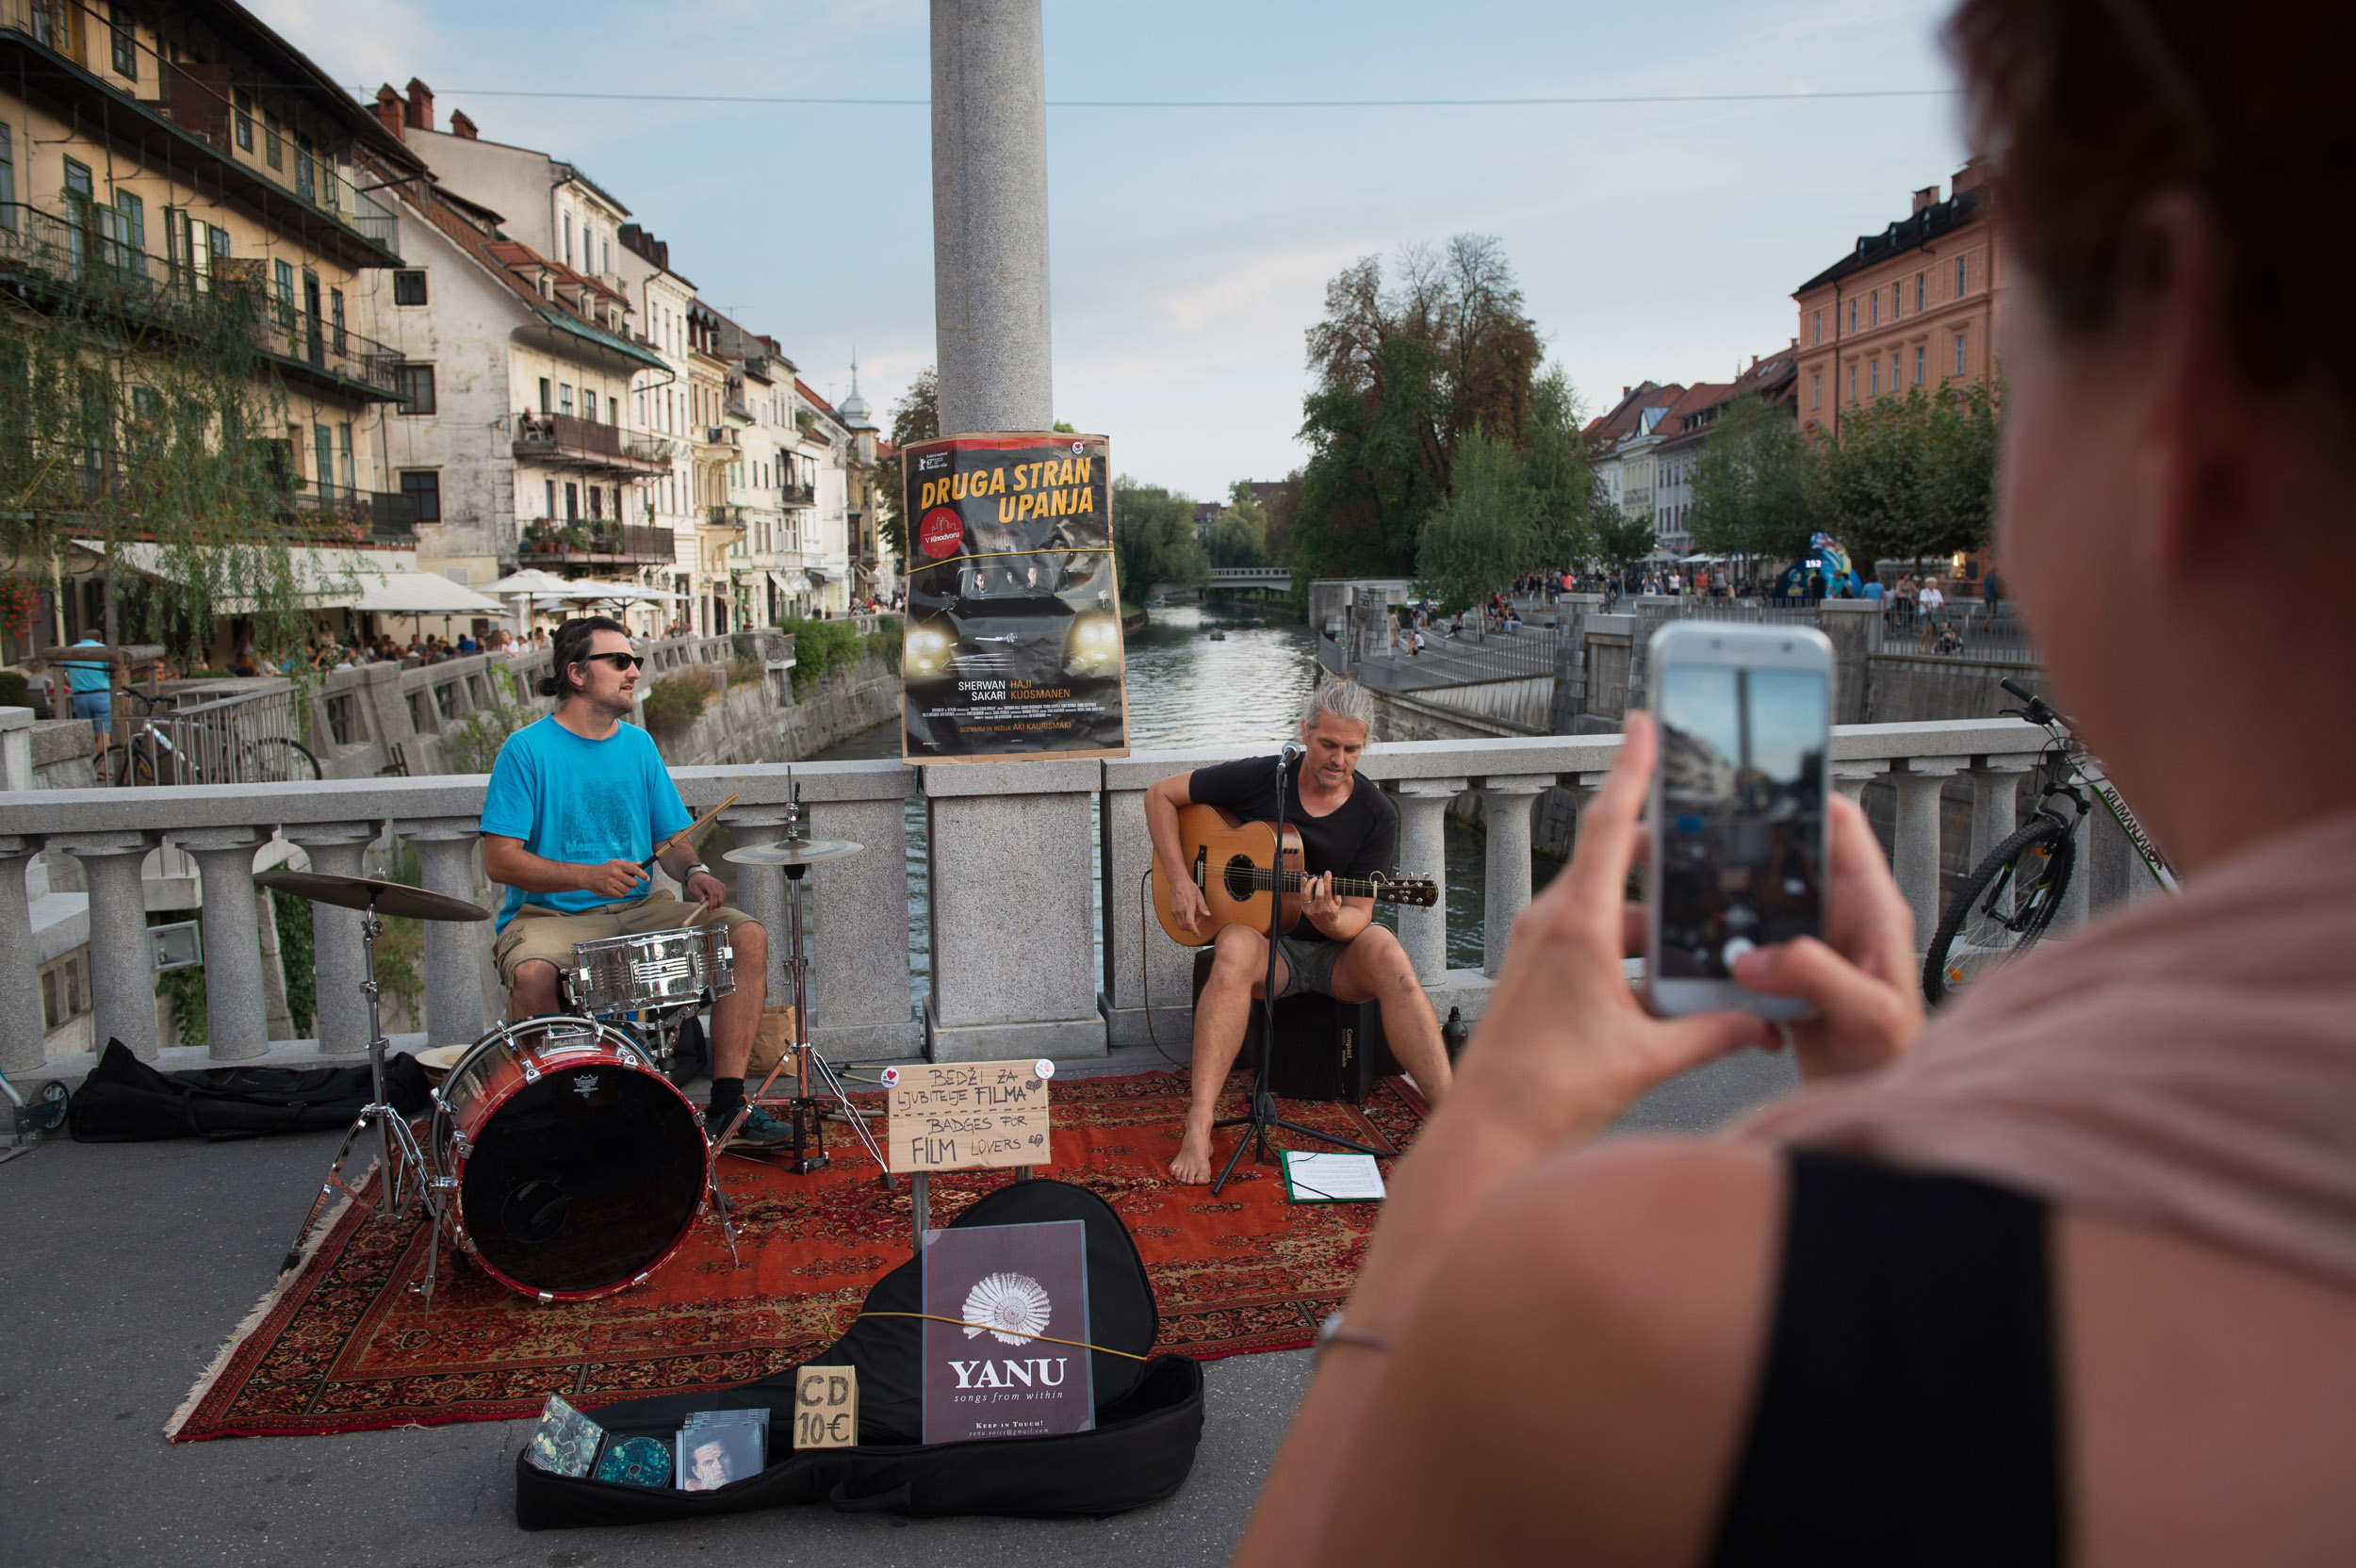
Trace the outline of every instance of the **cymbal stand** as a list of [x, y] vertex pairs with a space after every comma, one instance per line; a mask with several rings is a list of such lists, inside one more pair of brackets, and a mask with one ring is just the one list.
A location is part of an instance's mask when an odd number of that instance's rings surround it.
[[319, 1194], [314, 1199], [281, 1265], [281, 1274], [300, 1264], [303, 1244], [325, 1204], [339, 1191], [356, 1200], [359, 1192], [342, 1178], [343, 1167], [363, 1132], [373, 1124], [378, 1134], [380, 1184], [376, 1206], [379, 1218], [391, 1218], [406, 1211], [412, 1200], [423, 1205], [434, 1234], [423, 1282], [411, 1288], [423, 1295], [429, 1315], [434, 1287], [440, 1232], [443, 1226], [442, 1195], [450, 1181], [435, 1176], [405, 1117], [386, 1100], [383, 1066], [389, 1042], [382, 1028], [379, 984], [374, 964], [374, 943], [384, 928], [372, 900], [361, 915], [365, 977], [360, 988], [368, 999], [371, 1096], [347, 1132]]

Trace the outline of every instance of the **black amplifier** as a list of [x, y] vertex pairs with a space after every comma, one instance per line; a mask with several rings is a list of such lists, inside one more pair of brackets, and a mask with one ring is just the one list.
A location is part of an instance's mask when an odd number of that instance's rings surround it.
[[[1304, 992], [1278, 1002], [1274, 1009], [1278, 1047], [1270, 1068], [1270, 1089], [1278, 1098], [1363, 1102], [1380, 1078], [1400, 1072], [1383, 1032], [1379, 1003], [1347, 1004], [1317, 992]], [[1263, 1021], [1262, 1005], [1255, 1000], [1251, 1005], [1239, 1065], [1255, 1069]], [[1197, 1001], [1208, 977], [1214, 950], [1206, 946], [1196, 953], [1192, 989]]]

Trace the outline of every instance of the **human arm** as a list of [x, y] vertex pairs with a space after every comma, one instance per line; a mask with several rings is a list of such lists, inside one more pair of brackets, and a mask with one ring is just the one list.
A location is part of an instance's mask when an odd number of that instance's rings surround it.
[[1177, 821], [1178, 808], [1192, 804], [1190, 790], [1192, 774], [1181, 774], [1157, 781], [1144, 792], [1144, 811], [1155, 859], [1168, 890], [1172, 915], [1188, 935], [1193, 935], [1208, 910], [1207, 902], [1186, 869]]
[[715, 874], [700, 868], [700, 857], [689, 842], [683, 841], [665, 851], [659, 858], [663, 868], [705, 912], [718, 907], [727, 901], [728, 890]]
[[646, 871], [635, 862], [618, 858], [586, 865], [555, 860], [530, 853], [521, 839], [485, 833], [481, 838], [485, 873], [494, 882], [527, 892], [591, 891], [610, 900], [631, 897], [646, 878]]

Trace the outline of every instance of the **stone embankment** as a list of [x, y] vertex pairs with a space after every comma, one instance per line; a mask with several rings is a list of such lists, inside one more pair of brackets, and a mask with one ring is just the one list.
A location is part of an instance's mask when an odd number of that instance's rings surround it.
[[726, 765], [795, 760], [810, 756], [856, 732], [895, 716], [899, 708], [900, 679], [880, 654], [870, 650], [858, 663], [828, 669], [790, 705], [778, 700], [779, 678], [740, 682], [716, 693], [686, 731], [657, 743], [667, 763], [673, 766]]

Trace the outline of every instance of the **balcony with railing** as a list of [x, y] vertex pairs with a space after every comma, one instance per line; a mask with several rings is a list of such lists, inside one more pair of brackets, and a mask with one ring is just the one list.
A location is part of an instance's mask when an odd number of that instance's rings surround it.
[[519, 412], [511, 449], [515, 457], [560, 466], [634, 477], [666, 472], [670, 465], [673, 444], [659, 435], [614, 424], [604, 424], [565, 414]]
[[281, 488], [280, 521], [307, 532], [325, 532], [380, 543], [415, 545], [417, 517], [414, 498], [404, 494], [372, 491], [343, 485], [316, 483], [306, 480], [287, 483]]
[[808, 508], [816, 506], [816, 486], [812, 483], [788, 483], [780, 486], [780, 505], [789, 508]]
[[676, 559], [676, 542], [671, 529], [592, 520], [559, 524], [535, 524], [526, 529], [518, 545], [522, 565], [542, 567], [568, 564], [587, 566], [668, 564]]
[[716, 503], [706, 507], [703, 522], [705, 527], [742, 533], [749, 527], [749, 507], [739, 504]]
[[276, 371], [313, 391], [368, 400], [397, 400], [402, 354], [339, 323], [297, 309], [291, 301], [270, 298], [261, 259], [217, 257], [203, 265], [139, 250], [120, 212], [92, 204], [77, 214], [61, 217], [23, 204], [0, 204], [0, 286], [45, 306], [67, 305], [107, 313], [134, 325], [189, 338], [208, 334], [225, 319], [240, 322]]

